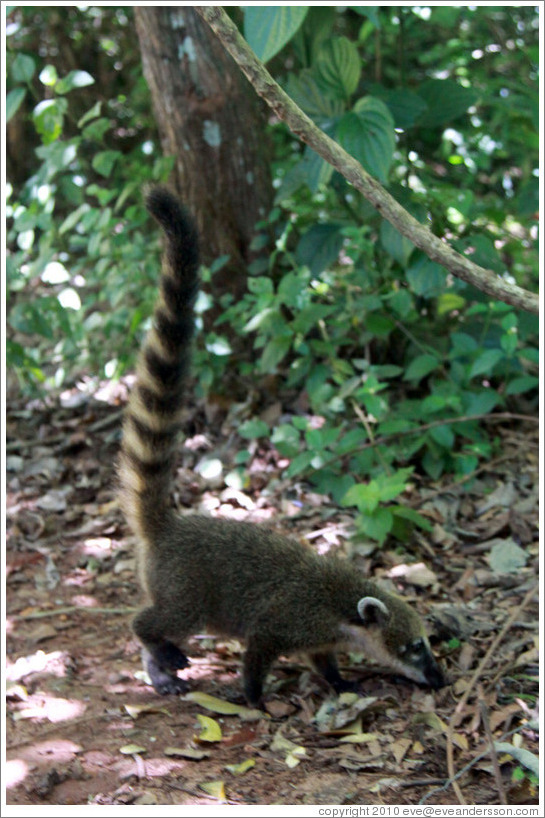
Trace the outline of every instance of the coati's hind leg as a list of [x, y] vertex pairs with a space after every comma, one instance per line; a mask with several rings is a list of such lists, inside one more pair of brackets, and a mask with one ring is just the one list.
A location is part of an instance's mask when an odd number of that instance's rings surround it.
[[316, 669], [326, 680], [333, 688], [337, 694], [344, 692], [359, 692], [359, 683], [346, 680], [340, 675], [335, 654], [331, 652], [324, 652], [322, 653], [314, 653], [310, 655], [311, 661]]
[[183, 693], [188, 690], [188, 683], [177, 677], [176, 673], [177, 669], [183, 669], [189, 665], [189, 661], [183, 652], [172, 642], [165, 638], [161, 615], [153, 606], [141, 611], [135, 618], [133, 622], [133, 630], [144, 646], [142, 655], [144, 666], [157, 693], [164, 695]]

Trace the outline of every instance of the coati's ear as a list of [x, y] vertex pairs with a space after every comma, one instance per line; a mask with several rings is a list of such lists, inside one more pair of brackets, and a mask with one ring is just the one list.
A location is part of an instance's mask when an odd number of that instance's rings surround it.
[[365, 626], [376, 625], [384, 626], [390, 617], [390, 612], [385, 604], [380, 600], [374, 597], [367, 596], [359, 600], [357, 607], [358, 613], [362, 621]]

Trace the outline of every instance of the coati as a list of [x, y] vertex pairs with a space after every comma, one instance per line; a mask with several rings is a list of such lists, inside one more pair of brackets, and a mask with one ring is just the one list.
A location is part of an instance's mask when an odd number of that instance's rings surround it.
[[139, 569], [148, 604], [135, 617], [132, 628], [143, 645], [144, 664], [155, 690], [160, 694], [183, 693], [189, 685], [176, 674], [189, 663], [181, 648], [189, 635], [207, 627], [212, 633], [243, 639], [246, 644], [243, 671], [245, 697], [252, 706], [261, 704], [265, 677], [273, 661], [282, 654], [308, 653], [315, 667], [337, 692], [356, 687], [341, 677], [334, 653], [339, 646], [363, 652], [405, 677], [436, 689], [445, 684], [443, 674], [432, 654], [420, 617], [409, 605], [364, 577], [345, 560], [319, 556], [296, 540], [274, 533], [256, 524], [191, 515], [179, 516], [171, 509], [169, 494], [194, 325], [193, 305], [198, 289], [198, 240], [192, 221], [174, 195], [160, 185], [146, 191], [146, 207], [163, 229], [166, 242], [158, 300], [154, 312], [154, 322], [140, 352], [136, 382], [125, 413], [119, 471], [121, 504], [139, 543]]

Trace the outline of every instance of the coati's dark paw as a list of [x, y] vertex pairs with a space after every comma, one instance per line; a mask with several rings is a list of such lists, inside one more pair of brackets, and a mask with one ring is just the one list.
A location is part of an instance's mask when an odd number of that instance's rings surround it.
[[[176, 667], [173, 668], [167, 667], [163, 659], [163, 647], [152, 656], [149, 652], [145, 657], [144, 666], [149, 676], [154, 690], [161, 695], [173, 695], [186, 693], [189, 688], [188, 683], [175, 675]], [[166, 655], [167, 660], [180, 662], [180, 657], [186, 662], [178, 666], [183, 667], [187, 666], [187, 658], [172, 644], [172, 653], [167, 650]], [[158, 661], [157, 654], [162, 661]]]
[[177, 646], [167, 641], [155, 649], [154, 654], [154, 660], [160, 667], [170, 671], [174, 671], [183, 669], [189, 666], [189, 661], [185, 655]]
[[332, 686], [335, 691], [337, 695], [339, 695], [344, 692], [349, 692], [360, 693], [361, 691], [359, 682], [346, 680], [341, 678], [341, 679], [335, 681]]
[[160, 681], [154, 682], [152, 681], [154, 689], [158, 694], [163, 696], [170, 695], [176, 695], [185, 694], [189, 689], [190, 685], [185, 681], [176, 677], [169, 677], [163, 677]]
[[263, 701], [263, 693], [262, 684], [255, 682], [252, 680], [247, 680], [244, 685], [244, 692], [246, 701], [249, 706], [255, 708], [262, 709]]

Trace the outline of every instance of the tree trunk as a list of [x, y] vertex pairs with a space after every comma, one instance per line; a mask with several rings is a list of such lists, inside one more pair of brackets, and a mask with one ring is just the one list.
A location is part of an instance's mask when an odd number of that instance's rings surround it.
[[264, 110], [254, 91], [218, 40], [191, 7], [136, 6], [134, 11], [142, 56], [144, 73], [152, 95], [154, 110], [164, 153], [176, 157], [174, 185], [196, 219], [201, 238], [203, 261], [208, 263], [222, 254], [229, 254], [230, 260], [221, 279], [237, 294], [244, 288], [245, 271], [249, 258], [249, 247], [256, 221], [266, 216], [272, 200], [272, 190], [264, 130]]

